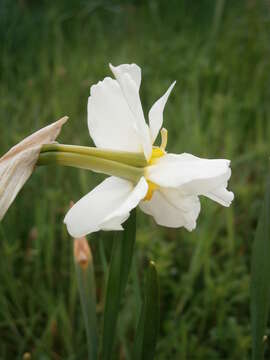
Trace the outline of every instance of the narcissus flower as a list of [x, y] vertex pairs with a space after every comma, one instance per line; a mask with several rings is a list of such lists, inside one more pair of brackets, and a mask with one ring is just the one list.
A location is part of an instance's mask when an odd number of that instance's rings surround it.
[[[199, 195], [203, 195], [225, 206], [229, 206], [234, 197], [233, 193], [227, 190], [227, 184], [231, 174], [230, 161], [223, 159], [212, 160], [200, 158], [187, 153], [177, 154], [166, 153], [167, 131], [162, 128], [164, 108], [175, 82], [170, 87], [165, 94], [155, 102], [148, 114], [149, 125], [146, 123], [140, 99], [139, 92], [141, 80], [141, 69], [135, 64], [124, 64], [116, 67], [109, 65], [116, 79], [107, 77], [102, 81], [91, 87], [90, 96], [88, 100], [88, 125], [90, 134], [97, 148], [110, 150], [144, 154], [145, 163], [144, 167], [138, 167], [138, 177], [134, 180], [125, 176], [112, 176], [108, 178], [74, 205], [67, 214], [64, 221], [70, 234], [74, 237], [80, 237], [99, 230], [123, 230], [122, 224], [129, 217], [130, 211], [138, 205], [143, 212], [152, 216], [159, 225], [176, 228], [183, 227], [190, 231], [196, 227], [196, 221], [200, 211]], [[153, 145], [161, 129], [162, 144], [159, 148]]]

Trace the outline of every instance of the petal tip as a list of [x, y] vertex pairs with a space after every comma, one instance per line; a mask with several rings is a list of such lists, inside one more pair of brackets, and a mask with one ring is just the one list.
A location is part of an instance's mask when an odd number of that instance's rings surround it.
[[115, 66], [110, 63], [109, 62], [109, 67], [112, 72], [113, 74], [116, 68]]
[[57, 121], [62, 125], [66, 123], [68, 121], [69, 117], [68, 116], [64, 116]]

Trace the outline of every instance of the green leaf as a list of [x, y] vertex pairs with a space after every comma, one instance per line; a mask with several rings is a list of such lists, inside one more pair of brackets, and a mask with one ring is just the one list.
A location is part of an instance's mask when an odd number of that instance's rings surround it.
[[144, 302], [142, 306], [140, 317], [136, 332], [134, 344], [132, 360], [145, 360], [154, 359], [155, 350], [159, 331], [159, 310], [160, 306], [159, 301], [159, 286], [158, 277], [154, 262], [150, 261], [146, 277], [145, 292]]
[[80, 299], [83, 315], [86, 330], [88, 353], [88, 360], [96, 360], [98, 353], [98, 331], [97, 327], [96, 306], [96, 293], [94, 273], [93, 262], [91, 258], [87, 265], [83, 267], [77, 262], [75, 260], [75, 266], [78, 286], [79, 288]]
[[121, 300], [122, 300], [127, 282], [132, 260], [134, 245], [136, 237], [136, 210], [132, 210], [129, 220], [124, 225], [124, 231], [115, 233], [113, 246], [112, 250], [108, 276], [104, 312], [102, 348], [102, 360], [107, 360], [111, 359], [113, 352], [113, 347], [115, 338], [118, 314], [119, 312]]
[[270, 298], [270, 175], [267, 182], [265, 198], [259, 222], [257, 228], [253, 246], [252, 257], [251, 286], [251, 312], [252, 334], [252, 360], [259, 360], [264, 359], [264, 347], [263, 340], [268, 319]]

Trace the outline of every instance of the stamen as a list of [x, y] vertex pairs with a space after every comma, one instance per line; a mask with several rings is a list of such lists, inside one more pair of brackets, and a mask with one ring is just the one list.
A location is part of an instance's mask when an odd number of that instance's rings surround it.
[[168, 132], [166, 128], [162, 128], [160, 134], [161, 132], [161, 143], [160, 148], [164, 151], [165, 151], [167, 144], [168, 136]]
[[152, 199], [153, 194], [155, 190], [157, 190], [159, 186], [152, 182], [148, 180], [147, 179], [148, 187], [148, 191], [144, 199], [142, 200], [147, 201], [148, 201]]

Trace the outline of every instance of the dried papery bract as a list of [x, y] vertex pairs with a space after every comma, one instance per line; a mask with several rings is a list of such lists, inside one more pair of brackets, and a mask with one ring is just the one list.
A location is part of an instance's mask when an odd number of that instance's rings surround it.
[[88, 266], [89, 262], [92, 262], [92, 256], [90, 248], [86, 238], [85, 237], [81, 237], [83, 238], [74, 239], [74, 260], [79, 264], [81, 268], [85, 270]]
[[10, 149], [4, 156], [0, 158], [0, 222], [10, 206], [25, 183], [31, 175], [37, 162], [42, 145], [54, 142], [60, 132], [63, 125], [68, 119], [66, 116], [48, 126], [41, 129], [25, 139]]

